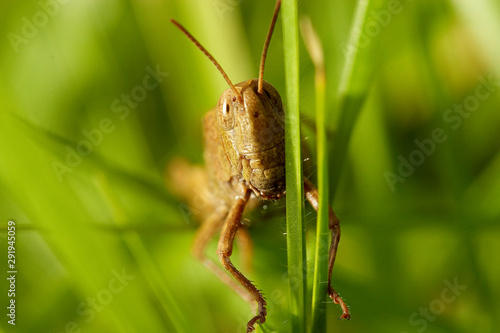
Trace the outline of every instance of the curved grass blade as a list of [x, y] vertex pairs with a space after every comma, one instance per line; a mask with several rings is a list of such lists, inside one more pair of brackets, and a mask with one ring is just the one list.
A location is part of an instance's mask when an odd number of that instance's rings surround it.
[[373, 13], [379, 12], [387, 6], [387, 0], [359, 0], [357, 6], [348, 44], [347, 46], [343, 47], [345, 57], [346, 57], [339, 85], [337, 111], [340, 115], [336, 140], [330, 151], [329, 159], [331, 167], [330, 188], [331, 202], [334, 199], [347, 153], [350, 138], [353, 128], [369, 92], [377, 65], [378, 53], [377, 51], [378, 43], [381, 33], [368, 37], [365, 32], [368, 31], [368, 25], [376, 22]]

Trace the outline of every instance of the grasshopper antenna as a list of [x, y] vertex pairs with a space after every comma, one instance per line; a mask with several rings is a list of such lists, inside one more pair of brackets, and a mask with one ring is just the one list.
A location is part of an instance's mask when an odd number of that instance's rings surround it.
[[262, 54], [261, 59], [259, 74], [258, 83], [258, 94], [262, 94], [263, 92], [263, 77], [265, 64], [265, 60], [267, 55], [267, 52], [270, 42], [274, 29], [277, 19], [280, 8], [281, 2], [281, 0], [277, 0], [270, 27], [267, 35]]
[[226, 73], [220, 65], [210, 53], [188, 32], [186, 28], [185, 28], [179, 23], [173, 19], [169, 20], [178, 28], [197, 46], [211, 61], [216, 67], [222, 75], [230, 87], [236, 95], [237, 96], [239, 101], [243, 103], [243, 99], [241, 95], [236, 89], [234, 85], [231, 81]]

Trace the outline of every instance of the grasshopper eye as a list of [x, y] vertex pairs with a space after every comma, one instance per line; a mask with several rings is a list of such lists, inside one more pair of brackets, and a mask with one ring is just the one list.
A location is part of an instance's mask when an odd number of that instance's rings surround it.
[[234, 124], [234, 113], [232, 109], [232, 104], [229, 98], [221, 98], [222, 102], [221, 104], [219, 100], [219, 106], [217, 111], [219, 123], [222, 129], [225, 130], [230, 130], [233, 128]]

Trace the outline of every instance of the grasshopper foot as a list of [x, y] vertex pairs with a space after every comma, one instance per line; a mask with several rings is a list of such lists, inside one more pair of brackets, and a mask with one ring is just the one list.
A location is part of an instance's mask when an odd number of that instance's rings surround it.
[[259, 303], [259, 311], [258, 315], [254, 316], [247, 324], [247, 333], [252, 332], [255, 330], [254, 325], [258, 320], [260, 324], [263, 324], [265, 322], [267, 313], [266, 308], [265, 309], [266, 302], [264, 301], [263, 303]]
[[333, 301], [335, 304], [339, 304], [341, 307], [343, 312], [339, 319], [344, 319], [349, 320], [351, 319], [348, 307], [344, 301], [338, 294], [330, 285], [328, 288], [328, 292], [329, 296]]

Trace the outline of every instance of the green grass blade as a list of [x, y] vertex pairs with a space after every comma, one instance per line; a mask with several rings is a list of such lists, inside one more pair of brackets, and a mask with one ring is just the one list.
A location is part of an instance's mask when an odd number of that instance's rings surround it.
[[334, 198], [340, 179], [342, 169], [346, 156], [351, 134], [355, 123], [368, 94], [373, 79], [373, 75], [377, 66], [377, 51], [378, 41], [381, 33], [374, 35], [367, 35], [368, 25], [373, 23], [375, 19], [372, 14], [380, 11], [388, 5], [386, 0], [359, 0], [358, 3], [347, 47], [343, 47], [346, 58], [341, 77], [339, 87], [337, 109], [340, 115], [336, 140], [330, 151], [330, 160], [331, 168], [330, 187], [331, 201]]
[[305, 332], [305, 281], [304, 274], [305, 252], [303, 218], [303, 197], [302, 164], [300, 145], [301, 140], [299, 106], [299, 59], [297, 5], [296, 0], [284, 0], [282, 7], [283, 40], [286, 86], [286, 99], [287, 103], [285, 139], [286, 151], [286, 183], [287, 191], [286, 200], [287, 240], [287, 255], [289, 287], [289, 297], [292, 327], [292, 332]]
[[316, 130], [318, 186], [319, 197], [318, 214], [316, 230], [316, 246], [313, 283], [312, 308], [310, 332], [317, 333], [326, 332], [326, 317], [328, 264], [329, 248], [324, 245], [329, 243], [330, 233], [328, 225], [329, 206], [328, 179], [328, 168], [326, 126], [326, 78], [322, 46], [320, 41], [309, 19], [303, 19], [301, 23], [302, 35], [308, 51], [315, 67], [316, 116]]

